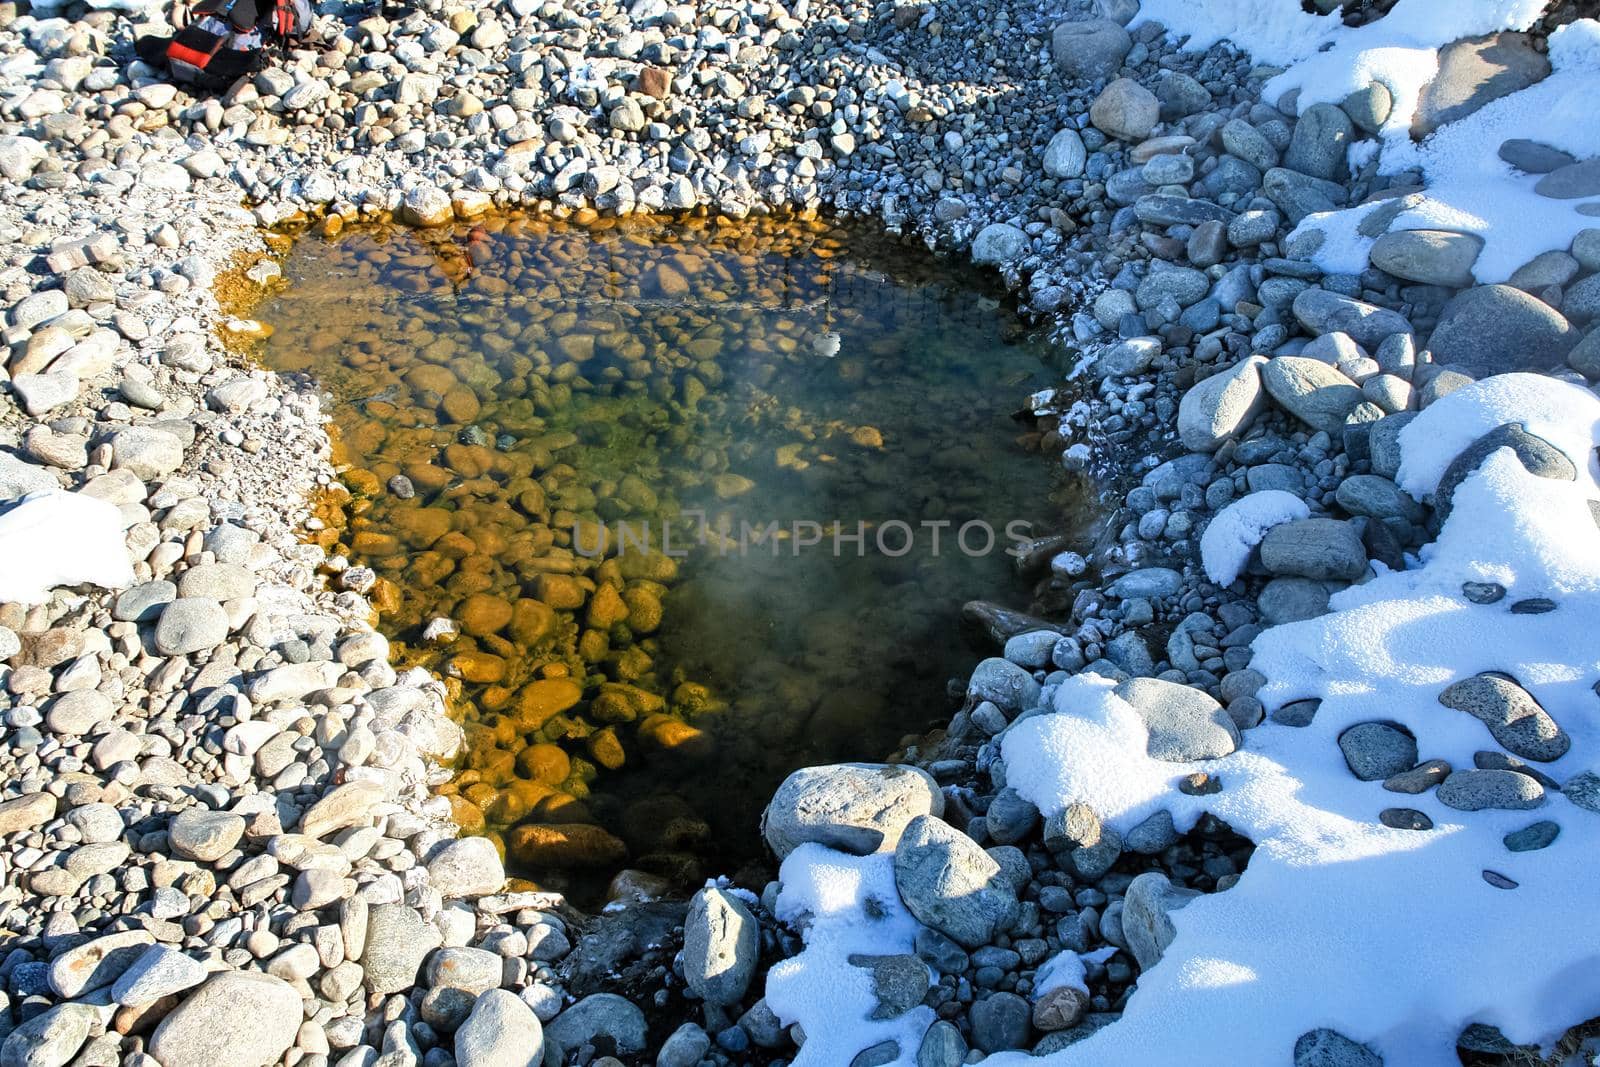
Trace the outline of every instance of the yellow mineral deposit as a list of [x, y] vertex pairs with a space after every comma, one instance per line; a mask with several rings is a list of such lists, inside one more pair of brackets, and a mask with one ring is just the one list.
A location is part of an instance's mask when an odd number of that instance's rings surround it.
[[[430, 233], [323, 221], [302, 235], [284, 264], [291, 286], [251, 314], [268, 366], [312, 375], [328, 395], [346, 496], [319, 502], [324, 547], [379, 575], [369, 596], [400, 657], [444, 679], [468, 738], [455, 778], [443, 789], [463, 830], [490, 835], [522, 874], [567, 889], [632, 867], [688, 883], [758, 855], [758, 810], [778, 779], [792, 767], [831, 758], [880, 758], [945, 714], [944, 681], [976, 658], [953, 639], [960, 602], [1006, 588], [1007, 557], [966, 558], [948, 530], [936, 556], [926, 534], [913, 552], [889, 559], [870, 542], [884, 523], [1034, 520], [1058, 530], [1078, 491], [1061, 485], [1051, 514], [1015, 514], [1050, 491], [1053, 464], [1018, 447], [1004, 394], [981, 386], [1013, 373], [1042, 383], [1046, 368], [1007, 312], [978, 307], [987, 285], [907, 246], [810, 218], [730, 224], [711, 219], [562, 221], [508, 215]], [[796, 521], [865, 529], [866, 553], [847, 542], [837, 560], [826, 540], [796, 558]], [[778, 525], [740, 557], [741, 521], [757, 531]], [[695, 543], [715, 519], [724, 527], [708, 547]]]

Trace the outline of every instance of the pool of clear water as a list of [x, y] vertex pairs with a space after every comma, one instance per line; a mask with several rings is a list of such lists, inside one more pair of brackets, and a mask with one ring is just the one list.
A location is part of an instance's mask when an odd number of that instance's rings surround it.
[[578, 223], [510, 216], [438, 231], [359, 227], [331, 237], [302, 234], [286, 257], [287, 286], [256, 313], [272, 330], [263, 359], [277, 371], [312, 374], [327, 394], [347, 498], [329, 548], [377, 575], [370, 596], [399, 656], [444, 678], [468, 742], [447, 794], [464, 829], [494, 836], [515, 872], [548, 887], [595, 894], [619, 870], [643, 871], [678, 889], [762, 860], [758, 817], [774, 786], [793, 768], [818, 762], [881, 759], [949, 719], [948, 685], [983, 654], [960, 637], [960, 605], [976, 597], [1026, 604], [1028, 591], [1011, 569], [1010, 536], [1059, 532], [1082, 522], [1087, 494], [1038, 451], [1038, 431], [1009, 417], [1027, 393], [1060, 379], [1051, 348], [1029, 336], [992, 279], [869, 229], [820, 221], [613, 220]]

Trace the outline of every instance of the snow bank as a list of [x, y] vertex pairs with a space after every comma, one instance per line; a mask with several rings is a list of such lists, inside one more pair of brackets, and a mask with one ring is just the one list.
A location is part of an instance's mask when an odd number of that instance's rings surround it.
[[1419, 501], [1436, 489], [1449, 464], [1474, 441], [1505, 423], [1516, 423], [1529, 433], [1542, 438], [1566, 455], [1577, 469], [1587, 469], [1592, 476], [1600, 476], [1593, 451], [1600, 442], [1600, 400], [1586, 388], [1533, 373], [1509, 373], [1473, 383], [1430, 404], [1398, 434], [1402, 459], [1396, 482]]
[[[1359, 167], [1378, 152], [1380, 174], [1421, 170], [1427, 193], [1392, 222], [1390, 230], [1437, 229], [1475, 233], [1487, 242], [1473, 270], [1480, 283], [1502, 282], [1542, 252], [1567, 249], [1578, 232], [1595, 222], [1576, 210], [1581, 201], [1549, 199], [1533, 192], [1541, 176], [1523, 174], [1499, 158], [1498, 149], [1509, 138], [1525, 138], [1551, 145], [1583, 160], [1600, 154], [1600, 125], [1592, 121], [1592, 102], [1600, 92], [1600, 22], [1584, 18], [1561, 28], [1549, 37], [1552, 76], [1442, 128], [1418, 145], [1409, 135], [1424, 89], [1438, 75], [1440, 49], [1458, 39], [1530, 28], [1550, 5], [1549, 0], [1454, 0], [1444, 13], [1438, 0], [1401, 0], [1384, 18], [1351, 29], [1334, 17], [1305, 14], [1295, 3], [1263, 5], [1257, 0], [1145, 0], [1139, 20], [1159, 21], [1178, 36], [1189, 35], [1186, 48], [1206, 48], [1225, 38], [1263, 63], [1288, 66], [1264, 85], [1263, 98], [1271, 102], [1296, 89], [1301, 110], [1314, 103], [1336, 103], [1375, 82], [1388, 88], [1394, 106], [1376, 141], [1358, 141], [1351, 146], [1351, 165]], [[1366, 268], [1373, 239], [1359, 234], [1357, 226], [1378, 205], [1365, 205], [1307, 217], [1294, 233], [1321, 232], [1325, 239], [1312, 260], [1325, 272], [1355, 274]]]
[[[1395, 112], [1381, 134], [1380, 173], [1391, 174], [1414, 168], [1424, 174], [1426, 193], [1395, 219], [1389, 230], [1438, 229], [1475, 233], [1486, 242], [1473, 270], [1479, 283], [1502, 282], [1542, 252], [1567, 249], [1578, 232], [1594, 225], [1594, 218], [1576, 210], [1585, 201], [1549, 199], [1533, 192], [1542, 176], [1524, 174], [1499, 158], [1498, 149], [1508, 139], [1523, 138], [1551, 145], [1581, 159], [1600, 155], [1600, 126], [1592, 121], [1592, 103], [1600, 89], [1600, 23], [1588, 18], [1563, 27], [1549, 38], [1553, 74], [1539, 83], [1491, 103], [1467, 117], [1444, 126], [1420, 144], [1411, 140], [1409, 129], [1422, 88], [1437, 70], [1437, 46], [1358, 48], [1354, 39], [1367, 29], [1378, 31], [1393, 15], [1350, 36], [1351, 46], [1323, 53], [1269, 83], [1268, 92], [1302, 88], [1301, 104], [1336, 100], [1374, 80], [1389, 86], [1396, 98]], [[1307, 217], [1295, 232], [1321, 231], [1325, 240], [1313, 259], [1320, 268], [1331, 273], [1356, 273], [1366, 268], [1373, 240], [1356, 230], [1371, 205]], [[1522, 28], [1530, 22], [1519, 9], [1498, 28]], [[1452, 20], [1449, 34], [1465, 37], [1488, 30], [1462, 31]]]
[[[1551, 790], [1538, 810], [1462, 812], [1442, 805], [1433, 793], [1401, 795], [1350, 774], [1337, 743], [1351, 725], [1376, 720], [1399, 722], [1417, 738], [1420, 757], [1470, 769], [1477, 751], [1499, 749], [1482, 722], [1437, 700], [1444, 687], [1484, 670], [1509, 672], [1561, 724], [1573, 743], [1566, 756], [1539, 767], [1560, 782], [1600, 767], [1600, 716], [1593, 687], [1600, 678], [1600, 534], [1588, 503], [1600, 497], [1600, 479], [1587, 454], [1600, 424], [1600, 399], [1550, 380], [1508, 374], [1430, 406], [1401, 445], [1413, 489], [1435, 483], [1451, 452], [1502, 421], [1519, 421], [1576, 456], [1579, 477], [1570, 482], [1532, 476], [1507, 449], [1493, 454], [1457, 488], [1449, 518], [1414, 570], [1385, 573], [1335, 596], [1330, 615], [1269, 629], [1256, 640], [1253, 666], [1268, 678], [1259, 696], [1270, 709], [1306, 697], [1322, 701], [1310, 725], [1296, 729], [1269, 721], [1247, 732], [1243, 749], [1223, 759], [1194, 764], [1163, 763], [1147, 757], [1143, 723], [1102, 678], [1078, 676], [1056, 687], [1045, 710], [1020, 719], [1000, 738], [1009, 783], [1047, 814], [1082, 800], [1122, 831], [1163, 807], [1184, 830], [1209, 810], [1258, 844], [1249, 866], [1232, 889], [1197, 899], [1172, 917], [1178, 935], [1161, 963], [1142, 975], [1122, 1019], [1048, 1058], [1008, 1052], [983, 1061], [996, 1066], [1286, 1063], [1300, 1034], [1325, 1025], [1376, 1048], [1391, 1065], [1454, 1065], [1456, 1039], [1469, 1022], [1493, 1024], [1514, 1042], [1545, 1042], [1600, 1011], [1600, 984], [1584, 979], [1600, 966], [1600, 932], [1591, 913], [1600, 893], [1600, 815]], [[784, 863], [780, 914], [816, 913], [804, 954], [776, 969], [767, 994], [783, 1018], [862, 1018], [871, 996], [843, 957], [853, 951], [903, 951], [915, 928], [894, 897], [889, 857], [845, 858], [809, 845]], [[813, 1055], [810, 1041], [797, 1063], [842, 1063], [895, 1027], [852, 1022]], [[1559, 824], [1560, 836], [1543, 850], [1511, 853], [1502, 838], [1541, 819]], [[1377, 817], [1389, 807], [1417, 808], [1435, 824], [1429, 832], [1389, 829]], [[1221, 779], [1221, 793], [1193, 798], [1175, 788], [1180, 777], [1199, 768]], [[1474, 604], [1463, 597], [1463, 581], [1499, 581], [1508, 593], [1496, 604]], [[1555, 611], [1514, 614], [1508, 605], [1533, 595], [1555, 600]], [[1073, 960], [1050, 964], [1050, 981], [1080, 981]], [[905, 1024], [901, 1063], [916, 1055], [915, 1027]], [[1517, 884], [1509, 890], [1490, 884], [1486, 871]]]
[[1338, 16], [1307, 14], [1294, 2], [1264, 4], [1259, 0], [1144, 0], [1132, 26], [1157, 21], [1176, 37], [1186, 37], [1185, 50], [1204, 50], [1225, 39], [1251, 54], [1258, 62], [1284, 65], [1301, 60], [1315, 53], [1318, 47], [1342, 26]]
[[41, 603], [54, 587], [91, 584], [113, 589], [130, 585], [134, 579], [124, 540], [121, 511], [104, 500], [75, 493], [45, 490], [29, 494], [0, 515], [0, 601]]
[[1299, 496], [1283, 490], [1265, 490], [1246, 495], [1226, 507], [1214, 517], [1201, 537], [1202, 565], [1209, 579], [1220, 586], [1230, 585], [1243, 570], [1253, 550], [1272, 526], [1309, 517], [1309, 508]]
[[896, 1040], [903, 1054], [895, 1063], [911, 1065], [923, 1035], [936, 1019], [932, 1010], [922, 1005], [894, 1019], [879, 1021], [869, 1019], [876, 1005], [870, 970], [849, 963], [852, 954], [879, 955], [914, 952], [914, 936], [920, 926], [902, 904], [894, 883], [892, 852], [858, 858], [811, 842], [797, 847], [783, 862], [779, 876], [782, 886], [774, 912], [779, 920], [804, 927], [806, 947], [800, 954], [773, 966], [768, 973], [765, 995], [769, 1007], [786, 1026], [799, 1021], [807, 1039], [795, 1061], [796, 1067], [831, 1067], [849, 1063], [861, 1050], [887, 1040]]

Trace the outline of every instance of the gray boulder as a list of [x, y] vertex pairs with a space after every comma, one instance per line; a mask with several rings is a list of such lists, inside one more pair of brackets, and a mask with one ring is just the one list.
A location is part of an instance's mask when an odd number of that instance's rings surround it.
[[1427, 345], [1439, 365], [1464, 371], [1477, 378], [1524, 368], [1550, 369], [1560, 365], [1581, 338], [1579, 332], [1558, 311], [1534, 297], [1508, 285], [1488, 285], [1465, 290], [1446, 305]]
[[876, 1021], [896, 1018], [922, 1003], [930, 985], [928, 965], [916, 955], [907, 953], [892, 955], [851, 955], [847, 961], [852, 965], [870, 971], [877, 1003], [870, 1017]]
[[181, 858], [206, 862], [216, 861], [233, 849], [243, 835], [246, 823], [243, 817], [229, 812], [211, 811], [197, 806], [180, 811], [170, 822], [168, 828], [168, 841], [174, 854]]
[[1472, 268], [1484, 246], [1484, 240], [1475, 234], [1435, 230], [1403, 230], [1384, 234], [1373, 245], [1369, 255], [1372, 265], [1396, 277], [1426, 284], [1454, 287], [1471, 286], [1474, 280]]
[[1306, 1032], [1297, 1039], [1293, 1052], [1293, 1067], [1383, 1067], [1383, 1058], [1367, 1046], [1353, 1041], [1333, 1029], [1321, 1028]]
[[1222, 758], [1239, 748], [1240, 736], [1236, 725], [1221, 704], [1201, 690], [1156, 678], [1133, 678], [1118, 684], [1114, 690], [1116, 695], [1129, 703], [1145, 722], [1148, 730], [1148, 754], [1153, 758], [1170, 762], [1184, 762]]
[[1121, 932], [1129, 950], [1139, 964], [1141, 971], [1147, 971], [1158, 963], [1177, 934], [1170, 917], [1171, 912], [1180, 910], [1201, 894], [1196, 891], [1175, 886], [1164, 873], [1150, 871], [1135, 877], [1127, 888], [1121, 918]]
[[971, 257], [974, 263], [982, 265], [1003, 266], [1021, 257], [1027, 252], [1029, 244], [1027, 233], [1017, 227], [1002, 223], [993, 223], [981, 230], [973, 240], [971, 248]]
[[1600, 194], [1600, 159], [1593, 159], [1564, 166], [1551, 172], [1534, 187], [1539, 195], [1556, 199], [1578, 199]]
[[1110, 19], [1101, 19], [1058, 23], [1052, 34], [1052, 54], [1057, 70], [1066, 78], [1090, 82], [1096, 82], [1115, 76], [1132, 47], [1132, 38], [1122, 24]]
[[1600, 328], [1595, 328], [1566, 356], [1567, 365], [1592, 381], [1600, 378]]
[[1440, 802], [1457, 810], [1474, 811], [1489, 809], [1512, 810], [1526, 810], [1539, 807], [1545, 801], [1544, 787], [1530, 775], [1507, 769], [1465, 769], [1453, 771], [1437, 789], [1436, 794]]
[[188, 598], [171, 601], [162, 609], [154, 634], [155, 647], [164, 655], [180, 656], [213, 648], [225, 641], [229, 630], [227, 613], [217, 601], [206, 598]]
[[1102, 91], [1090, 108], [1090, 120], [1095, 127], [1108, 135], [1122, 140], [1139, 141], [1148, 136], [1159, 120], [1160, 105], [1155, 95], [1134, 80], [1122, 78], [1113, 82]]
[[1186, 392], [1180, 402], [1177, 421], [1179, 436], [1185, 447], [1198, 452], [1212, 452], [1229, 440], [1245, 431], [1265, 407], [1266, 397], [1261, 379], [1261, 368], [1268, 362], [1264, 357], [1252, 355], [1228, 368], [1201, 381]]
[[647, 1043], [647, 1025], [642, 1011], [624, 997], [609, 993], [595, 993], [584, 998], [563, 1011], [544, 1028], [545, 1041], [563, 1055], [589, 1042], [603, 1042], [611, 1046], [615, 1055], [623, 1056], [644, 1051]]
[[1539, 762], [1551, 762], [1565, 755], [1571, 746], [1570, 738], [1528, 692], [1511, 680], [1495, 674], [1481, 674], [1451, 685], [1440, 694], [1439, 701], [1444, 706], [1469, 713], [1485, 724], [1497, 743], [1516, 756]]
[[990, 701], [1003, 710], [1013, 714], [1035, 706], [1039, 699], [1040, 687], [1029, 672], [1001, 657], [991, 657], [980, 662], [969, 679], [967, 689], [968, 701]]
[[1417, 764], [1418, 752], [1415, 738], [1397, 724], [1373, 721], [1353, 725], [1340, 734], [1337, 741], [1352, 775], [1363, 781], [1381, 781], [1411, 769]]
[[225, 1063], [231, 1067], [266, 1067], [277, 1062], [291, 1046], [305, 1017], [300, 996], [287, 981], [254, 971], [223, 971], [212, 976], [162, 1021], [150, 1039], [149, 1054], [164, 1067], [208, 1067]]
[[98, 1020], [98, 1010], [87, 1004], [63, 1003], [24, 1021], [8, 1034], [0, 1046], [0, 1067], [60, 1067], [70, 1062], [84, 1045]]
[[743, 902], [726, 890], [705, 887], [692, 898], [684, 923], [684, 942], [682, 956], [685, 983], [690, 991], [708, 1004], [720, 1006], [735, 1004], [742, 999], [753, 977], [759, 953], [758, 923]]
[[1368, 566], [1367, 555], [1360, 536], [1350, 523], [1328, 518], [1309, 518], [1277, 524], [1267, 531], [1260, 544], [1261, 562], [1274, 575], [1324, 580], [1355, 581], [1365, 574]]
[[486, 838], [466, 837], [444, 844], [428, 859], [427, 868], [430, 882], [444, 897], [475, 897], [499, 892], [505, 881], [504, 865], [494, 844]]
[[792, 773], [780, 786], [763, 815], [762, 832], [768, 844], [781, 860], [802, 843], [813, 842], [858, 855], [894, 849], [906, 825], [918, 816], [942, 816], [944, 809], [943, 795], [934, 779], [921, 769], [907, 766], [868, 764], [841, 764], [803, 768]]
[[365, 944], [360, 960], [369, 989], [374, 993], [387, 994], [412, 988], [426, 956], [441, 942], [437, 928], [404, 903], [374, 906], [369, 912]]
[[1528, 473], [1554, 480], [1573, 481], [1578, 473], [1566, 454], [1542, 438], [1528, 432], [1517, 423], [1507, 423], [1482, 436], [1455, 458], [1446, 469], [1433, 496], [1433, 505], [1441, 521], [1447, 517], [1452, 509], [1454, 492], [1489, 456], [1503, 448], [1510, 448]]
[[1300, 173], [1327, 180], [1340, 180], [1348, 174], [1346, 155], [1353, 131], [1352, 122], [1342, 109], [1330, 104], [1321, 103], [1310, 106], [1296, 123], [1290, 144], [1284, 157], [1284, 166]]
[[1545, 143], [1521, 138], [1512, 138], [1503, 142], [1498, 151], [1499, 158], [1525, 173], [1532, 174], [1548, 174], [1578, 161], [1568, 153]]
[[1076, 129], [1068, 127], [1061, 130], [1052, 137], [1043, 154], [1042, 165], [1047, 176], [1057, 178], [1071, 178], [1081, 176], [1086, 165], [1087, 151], [1081, 136]]
[[1318, 360], [1295, 356], [1276, 356], [1261, 368], [1263, 385], [1268, 393], [1280, 406], [1315, 429], [1335, 434], [1341, 430], [1347, 417], [1364, 399], [1360, 387], [1335, 368]]
[[1443, 125], [1466, 117], [1493, 101], [1527, 87], [1547, 77], [1552, 69], [1547, 57], [1533, 48], [1531, 40], [1527, 34], [1506, 32], [1456, 41], [1440, 51], [1438, 73], [1422, 92], [1412, 126], [1412, 136], [1420, 141]]
[[533, 1010], [516, 995], [503, 989], [492, 989], [478, 996], [467, 1018], [456, 1031], [454, 1038], [454, 1054], [457, 1067], [537, 1067], [544, 1062], [544, 1043], [541, 1025]]
[[1294, 315], [1308, 330], [1317, 335], [1337, 331], [1347, 334], [1366, 350], [1373, 351], [1387, 338], [1396, 334], [1408, 334], [1412, 330], [1409, 321], [1400, 313], [1327, 290], [1314, 288], [1305, 290], [1295, 297], [1292, 307]]
[[997, 933], [1007, 930], [1016, 916], [1018, 904], [1013, 886], [1003, 877], [998, 863], [967, 836], [934, 817], [918, 816], [907, 825], [895, 850], [894, 870], [897, 889], [908, 910], [917, 920], [969, 948], [988, 944]]

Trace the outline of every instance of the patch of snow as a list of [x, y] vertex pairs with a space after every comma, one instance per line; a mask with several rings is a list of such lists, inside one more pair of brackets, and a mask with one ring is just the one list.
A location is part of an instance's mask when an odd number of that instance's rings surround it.
[[1071, 950], [1064, 950], [1051, 957], [1039, 966], [1034, 977], [1031, 999], [1037, 1000], [1056, 988], [1071, 987], [1088, 994], [1086, 961], [1102, 964], [1118, 951], [1114, 946], [1106, 946], [1086, 953], [1080, 954]]
[[1454, 0], [1446, 17], [1436, 0], [1401, 0], [1384, 17], [1356, 28], [1340, 26], [1328, 35], [1331, 47], [1298, 60], [1292, 68], [1270, 80], [1263, 89], [1264, 100], [1275, 101], [1291, 90], [1300, 90], [1299, 110], [1313, 103], [1341, 103], [1347, 95], [1377, 81], [1393, 95], [1393, 111], [1384, 125], [1384, 132], [1407, 137], [1424, 88], [1439, 73], [1438, 49], [1456, 40], [1507, 30], [1526, 30], [1549, 7], [1549, 0]]
[[114, 505], [92, 496], [42, 489], [29, 494], [0, 514], [0, 600], [32, 604], [44, 602], [55, 587], [89, 584], [117, 590], [135, 581], [124, 538], [122, 514]]
[[1003, 733], [1001, 751], [1006, 763], [1007, 783], [1035, 804], [1047, 819], [1074, 803], [1089, 804], [1106, 824], [1122, 833], [1129, 830], [1164, 805], [1165, 795], [1178, 775], [1177, 765], [1153, 760], [1147, 754], [1148, 732], [1144, 722], [1132, 706], [1112, 693], [1113, 682], [1096, 675], [1079, 675], [1066, 679], [1055, 691], [1052, 702], [1055, 714], [1028, 716]]
[[850, 964], [849, 956], [912, 953], [918, 924], [901, 901], [894, 883], [892, 852], [856, 857], [813, 843], [800, 844], [783, 862], [779, 875], [782, 887], [774, 909], [778, 920], [805, 927], [805, 950], [771, 967], [764, 992], [768, 1005], [785, 1026], [800, 1022], [807, 1040], [793, 1061], [796, 1067], [832, 1067], [848, 1063], [862, 1050], [886, 1040], [898, 1041], [901, 1054], [894, 1064], [912, 1066], [922, 1037], [936, 1019], [933, 1010], [923, 1005], [887, 1021], [869, 1018], [877, 1005], [870, 970]]
[[[1498, 157], [1499, 146], [1511, 137], [1546, 143], [1583, 160], [1600, 154], [1600, 125], [1592, 121], [1593, 101], [1600, 92], [1600, 21], [1583, 18], [1559, 29], [1548, 40], [1553, 73], [1541, 82], [1493, 102], [1462, 119], [1444, 126], [1419, 144], [1411, 140], [1409, 130], [1420, 93], [1437, 68], [1437, 47], [1418, 48], [1404, 60], [1385, 49], [1346, 51], [1337, 47], [1269, 82], [1268, 91], [1302, 88], [1301, 106], [1320, 100], [1333, 102], [1372, 81], [1384, 82], [1396, 96], [1396, 109], [1383, 130], [1379, 172], [1387, 175], [1416, 168], [1425, 176], [1426, 191], [1421, 201], [1398, 216], [1389, 229], [1439, 229], [1475, 233], [1486, 241], [1473, 272], [1480, 283], [1502, 282], [1542, 252], [1567, 249], [1579, 231], [1594, 226], [1594, 218], [1577, 212], [1583, 201], [1546, 198], [1533, 191], [1542, 176], [1523, 174]], [[1369, 206], [1313, 215], [1302, 221], [1294, 234], [1317, 230], [1327, 236], [1312, 261], [1328, 273], [1357, 273], [1367, 267], [1372, 240], [1356, 231]], [[1507, 1], [1499, 19], [1481, 18], [1465, 31], [1453, 20], [1434, 20], [1449, 27], [1423, 36], [1448, 40], [1498, 29], [1524, 29], [1544, 3]], [[1405, 4], [1385, 18], [1350, 34], [1349, 41], [1389, 23]]]
[[1201, 537], [1202, 564], [1209, 580], [1221, 586], [1230, 585], [1243, 570], [1253, 551], [1271, 526], [1309, 517], [1309, 508], [1299, 496], [1285, 490], [1264, 490], [1249, 494], [1228, 505], [1213, 518]]
[[1600, 477], [1600, 466], [1596, 466], [1595, 449], [1600, 443], [1600, 399], [1584, 387], [1532, 373], [1508, 373], [1475, 382], [1432, 403], [1401, 430], [1398, 439], [1402, 457], [1396, 483], [1419, 501], [1435, 491], [1450, 463], [1474, 441], [1505, 423], [1515, 423], [1559, 449], [1579, 469]]
[[[1600, 677], [1600, 533], [1588, 509], [1600, 486], [1587, 452], [1600, 422], [1600, 401], [1545, 378], [1538, 394], [1521, 375], [1489, 380], [1430, 420], [1447, 440], [1429, 440], [1421, 430], [1404, 444], [1414, 486], [1435, 482], [1445, 453], [1476, 438], [1477, 428], [1518, 420], [1581, 460], [1572, 483], [1533, 476], [1505, 449], [1494, 454], [1462, 482], [1438, 540], [1419, 553], [1417, 569], [1385, 573], [1336, 595], [1327, 616], [1272, 628], [1256, 639], [1252, 665], [1268, 679], [1259, 695], [1268, 708], [1311, 697], [1322, 702], [1310, 724], [1299, 729], [1268, 721], [1244, 734], [1244, 747], [1226, 758], [1194, 764], [1162, 763], [1147, 756], [1143, 723], [1102, 678], [1077, 676], [1057, 687], [1050, 710], [1021, 717], [1000, 739], [1009, 784], [1046, 814], [1083, 799], [1120, 830], [1164, 807], [1181, 830], [1209, 811], [1258, 844], [1247, 869], [1229, 891], [1202, 896], [1171, 916], [1177, 935], [1160, 963], [1142, 975], [1121, 1019], [1067, 1049], [1039, 1059], [1021, 1051], [990, 1056], [991, 1067], [1284, 1063], [1302, 1032], [1326, 1025], [1376, 1049], [1391, 1064], [1453, 1066], [1457, 1036], [1472, 1021], [1497, 1027], [1513, 1042], [1547, 1043], [1574, 1023], [1600, 1014], [1600, 985], [1582, 979], [1600, 967], [1600, 931], [1591, 914], [1600, 892], [1600, 815], [1552, 790], [1538, 810], [1461, 812], [1429, 794], [1401, 795], [1353, 778], [1338, 747], [1338, 736], [1355, 723], [1398, 722], [1416, 737], [1420, 756], [1470, 769], [1476, 752], [1497, 747], [1482, 722], [1437, 701], [1446, 685], [1486, 670], [1512, 674], [1568, 733], [1571, 751], [1539, 768], [1561, 782], [1600, 767], [1600, 721], [1592, 688]], [[895, 898], [890, 857], [846, 857], [807, 845], [784, 862], [780, 918], [813, 914], [805, 952], [774, 970], [767, 994], [782, 1019], [818, 1020], [799, 1063], [845, 1063], [899, 1023], [858, 1024], [872, 1002], [862, 971], [844, 963], [849, 952], [906, 952], [916, 927]], [[1561, 836], [1541, 851], [1510, 853], [1502, 838], [1538, 820], [1558, 822]], [[1418, 809], [1435, 824], [1426, 832], [1386, 828], [1377, 814], [1398, 805]], [[1462, 596], [1463, 580], [1499, 580], [1511, 592], [1502, 604], [1476, 605]], [[1175, 783], [1194, 768], [1218, 777], [1222, 790], [1204, 798], [1181, 794]], [[1514, 615], [1507, 604], [1534, 594], [1556, 600], [1556, 611]], [[1071, 981], [1078, 972], [1065, 960], [1050, 964], [1049, 979]], [[901, 1062], [916, 1054], [918, 1035], [906, 1025]], [[1508, 891], [1488, 882], [1485, 871], [1517, 883]]]
[[1257, 0], [1144, 0], [1132, 27], [1153, 21], [1162, 24], [1174, 37], [1187, 37], [1184, 50], [1204, 50], [1225, 39], [1251, 54], [1258, 62], [1282, 65], [1308, 58], [1343, 25], [1337, 15], [1315, 15], [1304, 12], [1296, 2], [1264, 4]]

